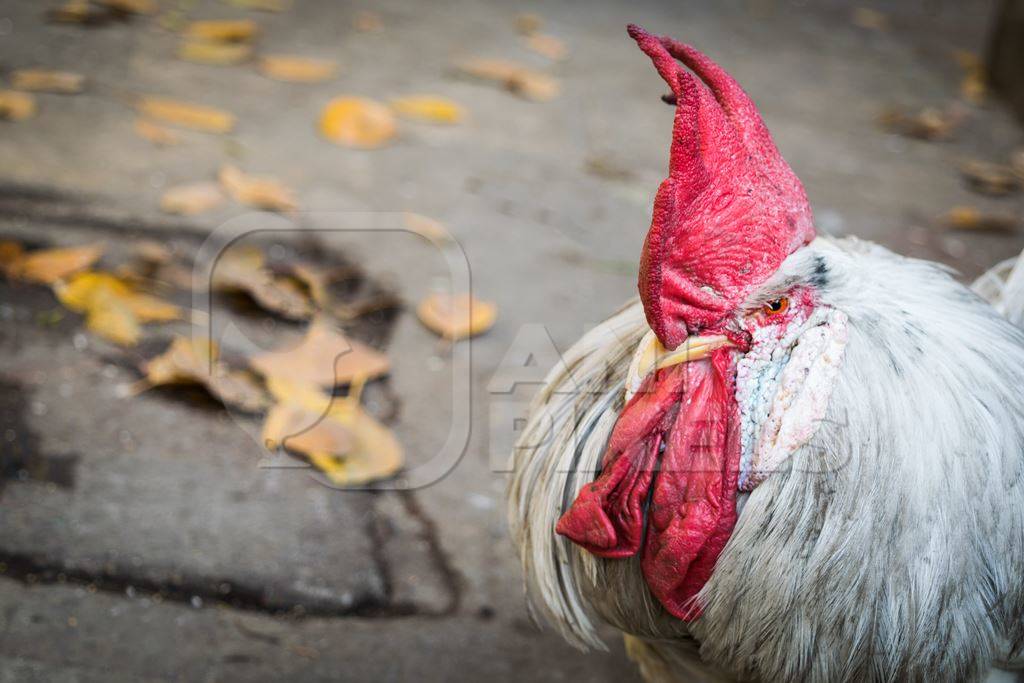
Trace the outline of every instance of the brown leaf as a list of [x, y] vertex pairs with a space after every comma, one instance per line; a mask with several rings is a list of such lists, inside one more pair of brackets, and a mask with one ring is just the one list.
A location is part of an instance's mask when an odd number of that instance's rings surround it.
[[360, 11], [354, 16], [353, 25], [356, 31], [363, 32], [378, 32], [383, 30], [383, 22], [379, 14], [368, 11]]
[[205, 132], [218, 133], [226, 133], [231, 131], [235, 124], [235, 118], [233, 114], [216, 108], [192, 104], [167, 98], [146, 96], [139, 99], [136, 104], [136, 108], [141, 114], [163, 122], [186, 128]]
[[21, 244], [13, 241], [0, 241], [0, 271], [9, 276], [9, 272], [13, 265], [20, 261], [24, 254], [24, 250]]
[[890, 27], [889, 17], [883, 13], [876, 10], [864, 7], [855, 7], [852, 13], [851, 19], [853, 24], [859, 27], [870, 30], [881, 31], [887, 31]]
[[266, 385], [281, 406], [289, 406], [269, 415], [264, 427], [264, 440], [271, 448], [283, 443], [286, 449], [302, 454], [333, 483], [342, 486], [357, 486], [394, 475], [404, 464], [404, 452], [393, 433], [366, 412], [359, 403], [359, 386], [354, 385], [348, 396], [341, 399], [326, 395], [314, 387], [283, 379], [271, 378]]
[[358, 97], [339, 97], [330, 101], [322, 111], [319, 126], [321, 134], [330, 141], [340, 145], [366, 149], [380, 147], [396, 135], [396, 125], [394, 115], [388, 107], [374, 100]]
[[135, 121], [134, 126], [135, 133], [141, 137], [158, 146], [170, 146], [179, 144], [181, 140], [180, 136], [172, 130], [164, 126], [155, 123], [145, 118], [138, 117]]
[[87, 245], [85, 246], [39, 250], [23, 254], [21, 258], [9, 265], [8, 274], [12, 278], [46, 284], [52, 284], [77, 272], [89, 268], [100, 258], [104, 250], [101, 245]]
[[243, 247], [237, 247], [225, 251], [217, 261], [213, 272], [211, 285], [215, 291], [244, 292], [264, 309], [293, 320], [305, 320], [313, 315], [313, 307], [303, 291], [291, 280], [284, 278], [277, 278], [268, 270], [264, 266], [262, 254], [259, 250]]
[[260, 59], [259, 69], [262, 74], [273, 79], [290, 82], [311, 83], [324, 81], [332, 79], [337, 74], [338, 64], [332, 60], [316, 59], [287, 55], [266, 55]]
[[203, 386], [210, 394], [224, 403], [250, 413], [262, 412], [271, 404], [264, 391], [247, 373], [232, 370], [217, 359], [218, 353], [216, 345], [208, 339], [176, 337], [164, 353], [145, 362], [142, 367], [147, 386], [158, 386], [170, 384], [197, 384]]
[[46, 92], [66, 94], [72, 94], [81, 92], [84, 86], [85, 78], [80, 74], [64, 71], [59, 71], [44, 69], [21, 69], [11, 73], [11, 87], [17, 90]]
[[975, 207], [967, 206], [956, 206], [949, 211], [944, 219], [952, 229], [979, 231], [1008, 232], [1016, 231], [1019, 227], [1019, 220], [1016, 216], [1008, 214], [999, 214], [987, 213]]
[[36, 104], [33, 96], [27, 93], [10, 90], [0, 90], [0, 119], [15, 121], [19, 121], [27, 119], [35, 115], [36, 111]]
[[565, 59], [568, 55], [568, 50], [564, 43], [559, 39], [550, 35], [537, 33], [527, 36], [525, 41], [528, 48], [541, 55], [555, 61], [560, 61]]
[[211, 65], [236, 65], [249, 59], [252, 54], [252, 46], [242, 43], [229, 43], [206, 40], [186, 40], [179, 46], [178, 57], [185, 61]]
[[499, 83], [510, 92], [535, 101], [547, 101], [559, 95], [560, 87], [558, 81], [552, 77], [532, 70], [515, 62], [505, 60], [476, 58], [459, 63], [456, 68], [461, 72], [469, 76]]
[[890, 108], [884, 111], [878, 120], [880, 125], [887, 130], [908, 137], [926, 140], [938, 140], [949, 139], [965, 118], [965, 113], [952, 107], [944, 111], [933, 107], [927, 107], [915, 113], [908, 113], [897, 108]]
[[248, 175], [235, 166], [229, 164], [222, 167], [218, 176], [221, 185], [235, 201], [256, 208], [279, 212], [296, 210], [297, 205], [293, 192], [288, 188], [271, 178], [263, 178]]
[[480, 300], [467, 294], [451, 295], [436, 293], [429, 296], [420, 303], [417, 309], [418, 317], [428, 329], [449, 340], [456, 340], [474, 336], [485, 332], [492, 327], [496, 319], [497, 309], [493, 303]]
[[279, 377], [328, 389], [350, 383], [355, 379], [369, 380], [387, 374], [391, 368], [387, 356], [358, 341], [348, 339], [326, 322], [317, 320], [311, 324], [306, 335], [299, 344], [289, 349], [260, 353], [250, 358], [250, 365], [265, 377]]
[[160, 209], [168, 214], [193, 215], [203, 213], [217, 207], [224, 201], [224, 196], [218, 184], [211, 182], [198, 182], [171, 187], [165, 191], [160, 200]]
[[240, 20], [218, 20], [196, 21], [189, 24], [184, 31], [185, 36], [193, 39], [217, 42], [244, 42], [249, 41], [255, 37], [259, 30], [255, 21], [247, 19]]
[[58, 282], [53, 286], [58, 298], [65, 307], [76, 312], [90, 314], [102, 304], [124, 306], [138, 322], [164, 322], [181, 319], [182, 310], [177, 306], [153, 296], [139, 292], [122, 279], [110, 273], [89, 271], [72, 276], [67, 282]]
[[98, 4], [121, 13], [130, 14], [151, 15], [156, 13], [159, 9], [155, 0], [95, 0]]
[[1021, 181], [1011, 167], [974, 160], [962, 164], [959, 170], [970, 188], [979, 193], [994, 196], [1002, 196], [1015, 192], [1020, 189]]
[[449, 99], [443, 97], [430, 95], [414, 95], [395, 99], [390, 102], [392, 109], [400, 115], [408, 118], [436, 123], [453, 124], [460, 122], [465, 116], [465, 112], [459, 104]]
[[535, 34], [543, 28], [543, 20], [539, 15], [531, 13], [522, 13], [517, 16], [515, 20], [516, 29], [521, 35], [528, 36]]

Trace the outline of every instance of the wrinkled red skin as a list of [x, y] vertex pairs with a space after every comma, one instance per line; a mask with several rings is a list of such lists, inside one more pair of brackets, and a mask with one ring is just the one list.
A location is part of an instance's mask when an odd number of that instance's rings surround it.
[[[710, 577], [737, 521], [736, 501], [740, 451], [738, 406], [735, 397], [735, 355], [746, 349], [747, 333], [730, 324], [741, 301], [777, 270], [784, 258], [814, 238], [813, 217], [802, 185], [780, 155], [751, 99], [723, 69], [699, 52], [670, 38], [653, 36], [633, 24], [627, 29], [675, 94], [676, 108], [668, 176], [657, 191], [651, 227], [642, 253], [638, 286], [648, 323], [664, 347], [674, 349], [693, 333], [725, 334], [740, 348], [716, 350], [710, 359], [677, 365], [651, 374], [623, 410], [609, 440], [600, 476], [582, 490], [555, 530], [601, 558], [626, 558], [642, 551], [641, 568], [651, 592], [671, 614], [688, 622], [700, 616], [701, 607], [694, 598]], [[677, 59], [694, 71], [699, 80], [682, 68]]]
[[[676, 365], [651, 375], [624, 409], [610, 438], [600, 476], [581, 491], [576, 501], [560, 520], [555, 530], [599, 557], [626, 558], [639, 552], [644, 535], [644, 505], [650, 495], [641, 567], [651, 592], [672, 615], [688, 621], [700, 615], [700, 607], [693, 599], [709, 578], [736, 522], [735, 503], [740, 454], [738, 407], [735, 402], [734, 351], [720, 348], [710, 359]], [[663, 440], [667, 446], [659, 461], [658, 452]]]

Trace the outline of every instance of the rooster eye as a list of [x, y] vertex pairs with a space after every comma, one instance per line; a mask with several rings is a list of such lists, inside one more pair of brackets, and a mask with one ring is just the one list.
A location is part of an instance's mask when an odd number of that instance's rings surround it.
[[789, 300], [786, 296], [779, 299], [768, 303], [763, 306], [763, 310], [765, 314], [771, 316], [778, 315], [786, 311], [789, 305]]

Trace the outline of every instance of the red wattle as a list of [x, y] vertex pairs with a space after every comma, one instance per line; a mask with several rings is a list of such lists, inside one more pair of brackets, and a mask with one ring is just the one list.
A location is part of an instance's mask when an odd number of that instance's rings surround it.
[[[559, 521], [555, 530], [597, 556], [608, 558], [626, 558], [639, 552], [645, 524], [644, 505], [650, 495], [641, 567], [651, 592], [669, 613], [688, 622], [701, 614], [694, 598], [709, 578], [736, 522], [736, 490], [740, 452], [738, 409], [735, 400], [733, 350], [721, 349], [706, 360], [677, 365], [652, 374], [624, 409], [611, 435], [600, 476], [582, 489], [574, 503]], [[659, 462], [658, 453], [662, 440], [667, 445]]]

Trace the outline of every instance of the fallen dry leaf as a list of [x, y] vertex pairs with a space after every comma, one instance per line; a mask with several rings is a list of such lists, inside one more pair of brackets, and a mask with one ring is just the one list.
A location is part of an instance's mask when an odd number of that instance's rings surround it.
[[235, 118], [233, 114], [216, 108], [188, 103], [167, 98], [146, 96], [139, 99], [135, 105], [140, 114], [167, 123], [181, 127], [205, 132], [218, 133], [226, 133], [231, 131], [235, 124]]
[[331, 60], [317, 59], [286, 55], [267, 55], [260, 58], [259, 69], [262, 74], [273, 79], [290, 82], [311, 83], [329, 80], [336, 75], [338, 67], [337, 63]]
[[265, 377], [282, 377], [293, 381], [329, 389], [349, 383], [358, 378], [365, 380], [373, 379], [389, 373], [390, 363], [387, 356], [356, 340], [350, 340], [326, 322], [319, 320], [311, 324], [305, 336], [299, 344], [289, 349], [260, 353], [250, 358], [250, 365]]
[[270, 404], [267, 395], [255, 380], [247, 373], [230, 369], [218, 359], [217, 345], [205, 338], [186, 338], [178, 336], [174, 338], [165, 352], [145, 362], [141, 368], [145, 376], [142, 388], [174, 384], [195, 384], [205, 387], [210, 394], [227, 405], [252, 413], [263, 412]]
[[70, 94], [80, 93], [83, 89], [86, 78], [80, 74], [71, 72], [42, 69], [21, 69], [11, 73], [11, 87], [17, 90]]
[[1012, 167], [975, 160], [971, 160], [961, 165], [960, 170], [969, 187], [976, 192], [992, 196], [1001, 196], [1015, 192], [1021, 188], [1021, 181]]
[[394, 475], [404, 464], [404, 452], [393, 433], [364, 410], [359, 403], [361, 384], [354, 384], [347, 397], [337, 398], [324, 394], [315, 387], [273, 377], [266, 385], [279, 404], [271, 411], [264, 425], [263, 438], [268, 447], [275, 448], [281, 443], [288, 450], [302, 454], [333, 483], [340, 486], [357, 486]]
[[436, 245], [442, 246], [449, 243], [455, 240], [452, 235], [442, 223], [436, 220], [420, 214], [409, 212], [405, 212], [403, 215], [404, 226], [409, 230], [425, 238]]
[[400, 115], [412, 119], [437, 123], [454, 124], [462, 121], [465, 116], [465, 112], [459, 104], [444, 97], [428, 95], [414, 95], [395, 99], [390, 102], [392, 109]]
[[964, 74], [960, 87], [961, 96], [967, 101], [976, 105], [983, 103], [988, 89], [985, 65], [982, 59], [975, 53], [960, 49], [955, 49], [952, 53], [954, 58], [963, 70]]
[[882, 31], [887, 31], [890, 27], [889, 17], [883, 13], [873, 9], [864, 7], [855, 7], [852, 13], [851, 20], [853, 24], [859, 27], [871, 30]]
[[124, 301], [115, 297], [108, 292], [99, 292], [93, 299], [92, 304], [86, 312], [86, 328], [98, 336], [121, 346], [134, 346], [138, 341], [141, 335], [141, 329], [138, 319]]
[[1005, 232], [1016, 231], [1019, 226], [1019, 220], [1016, 216], [1008, 214], [995, 214], [985, 212], [975, 207], [965, 206], [956, 206], [947, 213], [945, 219], [948, 225], [952, 228], [962, 230]]
[[224, 196], [219, 185], [213, 182], [198, 182], [171, 187], [165, 191], [160, 200], [160, 209], [168, 214], [187, 215], [196, 215], [214, 209], [224, 201]]
[[515, 25], [518, 32], [526, 36], [533, 35], [542, 29], [543, 25], [543, 20], [539, 15], [531, 13], [524, 13], [518, 15], [515, 20]]
[[311, 302], [299, 286], [289, 279], [276, 277], [265, 267], [262, 253], [257, 249], [246, 247], [235, 247], [224, 252], [217, 260], [211, 279], [211, 285], [214, 290], [226, 292], [243, 292], [262, 308], [293, 320], [305, 320], [312, 316], [314, 311]]
[[536, 33], [527, 36], [525, 42], [528, 48], [536, 53], [555, 61], [560, 61], [565, 59], [568, 55], [568, 50], [564, 43], [559, 39], [553, 36], [545, 34]]
[[252, 55], [252, 47], [244, 43], [230, 43], [207, 40], [186, 40], [179, 46], [178, 57], [185, 61], [211, 65], [236, 65], [249, 59]]
[[353, 20], [353, 27], [360, 32], [380, 32], [383, 28], [383, 22], [379, 14], [368, 11], [360, 11], [355, 16]]
[[79, 271], [89, 268], [100, 258], [104, 250], [101, 245], [87, 245], [78, 247], [47, 249], [24, 253], [21, 257], [9, 264], [8, 273], [12, 278], [50, 285]]
[[231, 197], [240, 203], [257, 208], [272, 211], [291, 211], [297, 209], [297, 203], [291, 190], [272, 178], [258, 177], [248, 175], [235, 166], [229, 164], [222, 167], [218, 176], [221, 185]]
[[319, 126], [321, 134], [330, 141], [340, 145], [367, 149], [379, 147], [396, 135], [396, 125], [393, 113], [387, 106], [371, 99], [359, 97], [339, 97], [330, 101], [322, 111]]
[[93, 8], [87, 0], [70, 0], [63, 5], [47, 12], [47, 19], [52, 22], [61, 23], [92, 24], [101, 22], [109, 18], [107, 13]]
[[34, 97], [27, 93], [10, 90], [0, 90], [0, 119], [15, 121], [19, 121], [27, 119], [33, 116], [36, 112], [36, 106]]
[[492, 303], [477, 299], [467, 294], [453, 296], [439, 293], [435, 293], [422, 300], [417, 309], [418, 317], [427, 328], [446, 339], [457, 340], [474, 336], [485, 332], [492, 327], [496, 319], [497, 311], [496, 306]]
[[8, 240], [0, 241], [0, 272], [6, 273], [11, 266], [22, 258], [24, 253], [24, 249], [20, 243]]
[[134, 128], [135, 133], [139, 136], [158, 146], [170, 146], [179, 144], [181, 140], [180, 136], [172, 130], [166, 127], [153, 122], [147, 119], [139, 117], [135, 119]]
[[98, 4], [121, 13], [130, 14], [148, 15], [155, 14], [159, 9], [155, 0], [95, 0]]
[[165, 322], [180, 319], [182, 315], [181, 309], [177, 306], [153, 296], [139, 292], [122, 279], [110, 273], [95, 271], [86, 271], [73, 276], [66, 282], [55, 282], [54, 289], [59, 300], [66, 308], [81, 313], [90, 313], [102, 303], [116, 302], [127, 308], [139, 323], [154, 322]]
[[243, 19], [239, 20], [209, 20], [192, 22], [185, 29], [184, 34], [189, 38], [217, 42], [246, 42], [254, 38], [258, 32], [258, 25], [253, 20]]
[[226, 0], [229, 4], [243, 9], [270, 12], [283, 12], [290, 8], [290, 2], [287, 0]]
[[476, 58], [459, 63], [456, 68], [461, 72], [469, 76], [499, 83], [510, 92], [535, 101], [547, 101], [557, 96], [560, 91], [560, 86], [555, 78], [528, 68], [517, 63], [505, 60]]
[[955, 108], [944, 110], [932, 107], [927, 107], [915, 113], [909, 113], [897, 108], [889, 108], [882, 113], [878, 120], [879, 124], [886, 130], [908, 137], [926, 140], [938, 140], [949, 139], [965, 118], [965, 113]]

